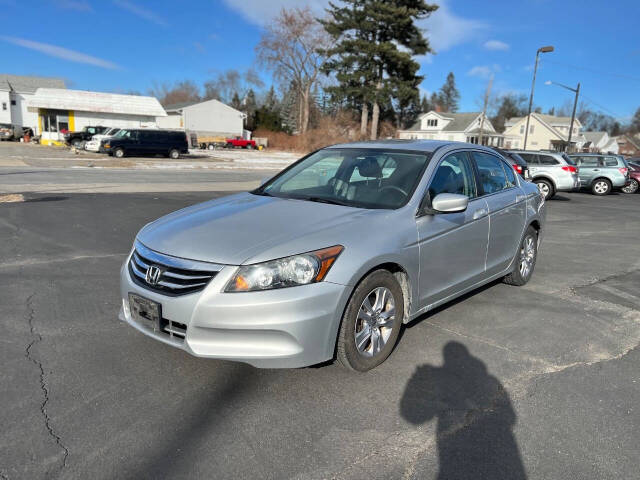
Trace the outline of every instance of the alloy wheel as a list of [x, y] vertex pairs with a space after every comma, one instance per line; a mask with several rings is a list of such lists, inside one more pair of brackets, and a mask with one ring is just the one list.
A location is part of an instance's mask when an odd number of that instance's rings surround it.
[[519, 270], [522, 277], [524, 279], [528, 278], [533, 268], [534, 263], [535, 259], [535, 238], [531, 235], [527, 235], [523, 241], [520, 252], [520, 261]]
[[546, 199], [548, 197], [550, 193], [550, 189], [548, 184], [543, 182], [539, 182], [541, 183], [537, 183], [537, 185], [539, 189], [543, 194]]
[[622, 189], [623, 192], [629, 194], [635, 193], [638, 189], [639, 188], [639, 184], [637, 180], [633, 179], [631, 179]]
[[609, 189], [607, 182], [603, 181], [599, 181], [594, 184], [594, 191], [598, 194], [606, 194]]
[[358, 315], [355, 324], [355, 342], [358, 352], [362, 355], [368, 357], [373, 357], [382, 351], [390, 337], [396, 320], [395, 311], [395, 300], [391, 291], [385, 287], [377, 287], [368, 294], [363, 301], [358, 311]]

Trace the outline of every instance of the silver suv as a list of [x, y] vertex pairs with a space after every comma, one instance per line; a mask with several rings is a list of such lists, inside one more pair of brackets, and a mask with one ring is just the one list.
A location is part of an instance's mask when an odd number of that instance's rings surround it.
[[581, 187], [590, 189], [593, 194], [601, 196], [609, 194], [614, 189], [622, 189], [629, 180], [629, 171], [627, 163], [622, 156], [618, 155], [595, 154], [583, 153], [571, 155], [571, 159], [579, 166], [579, 177]]
[[528, 164], [532, 182], [537, 184], [539, 188], [545, 196], [546, 200], [552, 197], [559, 191], [572, 191], [580, 188], [580, 182], [577, 168], [572, 160], [565, 153], [551, 152], [542, 152], [522, 151], [514, 150], [514, 152], [519, 154]]

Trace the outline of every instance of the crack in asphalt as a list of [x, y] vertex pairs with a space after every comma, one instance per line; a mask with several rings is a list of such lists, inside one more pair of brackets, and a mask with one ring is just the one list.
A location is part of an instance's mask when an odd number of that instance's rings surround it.
[[46, 407], [49, 401], [49, 389], [47, 385], [45, 371], [42, 362], [31, 355], [31, 350], [33, 346], [42, 341], [42, 336], [36, 331], [34, 323], [35, 314], [35, 310], [33, 306], [33, 300], [35, 292], [27, 298], [26, 303], [27, 313], [26, 315], [31, 335], [33, 339], [27, 346], [25, 350], [25, 355], [27, 359], [37, 366], [40, 372], [39, 377], [40, 385], [44, 398], [40, 408], [48, 434], [63, 451], [63, 459], [60, 471], [67, 467], [67, 459], [69, 455], [69, 450], [62, 441], [61, 437], [57, 434], [53, 427]]

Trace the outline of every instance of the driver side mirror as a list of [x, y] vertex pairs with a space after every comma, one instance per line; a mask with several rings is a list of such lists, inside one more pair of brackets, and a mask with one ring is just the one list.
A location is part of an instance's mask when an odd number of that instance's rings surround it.
[[428, 202], [422, 202], [426, 204], [421, 207], [421, 212], [424, 214], [430, 215], [442, 213], [456, 213], [465, 211], [467, 209], [469, 198], [465, 195], [449, 193], [440, 193], [431, 200], [430, 205], [428, 205], [429, 193], [425, 198]]

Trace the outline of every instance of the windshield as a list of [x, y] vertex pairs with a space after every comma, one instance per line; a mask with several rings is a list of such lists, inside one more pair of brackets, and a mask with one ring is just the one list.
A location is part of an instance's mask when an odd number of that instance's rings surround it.
[[132, 131], [124, 129], [120, 129], [114, 136], [116, 138], [131, 138], [133, 133]]
[[407, 203], [418, 183], [431, 157], [431, 153], [393, 150], [363, 149], [323, 149], [309, 156], [274, 178], [252, 193], [256, 194], [344, 205], [354, 207], [392, 209], [398, 208]]

